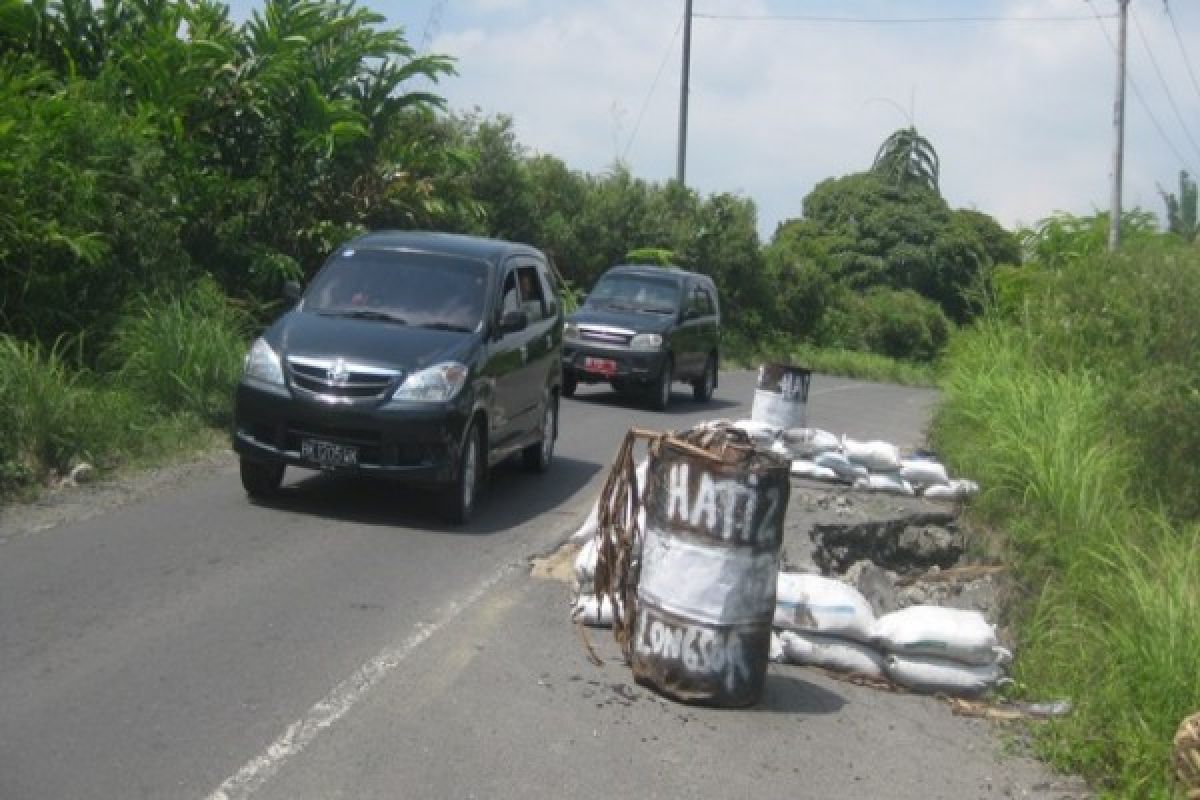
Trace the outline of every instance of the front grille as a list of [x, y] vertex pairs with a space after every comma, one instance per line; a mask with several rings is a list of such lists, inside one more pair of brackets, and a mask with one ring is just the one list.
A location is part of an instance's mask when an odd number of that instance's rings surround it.
[[350, 402], [382, 398], [402, 374], [398, 371], [348, 362], [342, 359], [318, 358], [291, 356], [286, 360], [293, 387], [326, 400], [342, 402]]
[[579, 333], [581, 340], [606, 345], [613, 345], [627, 348], [635, 332], [624, 329], [605, 326], [596, 326], [580, 325]]

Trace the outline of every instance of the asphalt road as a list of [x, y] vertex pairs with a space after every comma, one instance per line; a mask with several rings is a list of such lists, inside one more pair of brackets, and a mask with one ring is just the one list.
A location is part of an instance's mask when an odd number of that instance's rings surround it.
[[[862, 688], [798, 668], [773, 666], [764, 703], [752, 710], [724, 711], [677, 705], [636, 686], [618, 661], [591, 666], [568, 618], [566, 585], [530, 576], [530, 558], [550, 552], [577, 526], [598, 493], [607, 464], [628, 426], [678, 430], [704, 418], [748, 416], [754, 375], [730, 371], [710, 404], [698, 406], [680, 384], [671, 407], [661, 414], [624, 404], [605, 388], [584, 387], [564, 405], [556, 464], [544, 477], [500, 467], [476, 522], [460, 530], [440, 526], [428, 497], [382, 484], [353, 483], [290, 470], [283, 499], [270, 506], [249, 504], [241, 489], [232, 456], [215, 459], [122, 495], [125, 501], [110, 508], [100, 488], [52, 501], [68, 509], [52, 525], [42, 509], [6, 509], [0, 520], [0, 798], [495, 798], [629, 796], [648, 797], [1005, 797], [1018, 790], [1038, 794], [1050, 777], [1026, 759], [1006, 756], [984, 723], [953, 717], [939, 701]], [[809, 423], [839, 433], [918, 446], [933, 393], [817, 376], [810, 393]], [[591, 635], [601, 653], [616, 654], [604, 631]]]

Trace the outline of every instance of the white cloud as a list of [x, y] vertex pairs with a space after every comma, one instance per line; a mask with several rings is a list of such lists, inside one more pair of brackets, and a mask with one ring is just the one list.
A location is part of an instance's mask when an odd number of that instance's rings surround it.
[[[984, 24], [856, 25], [793, 21], [743, 21], [699, 18], [694, 20], [687, 175], [689, 184], [703, 192], [736, 191], [757, 201], [764, 236], [782, 219], [799, 215], [802, 199], [821, 179], [867, 168], [880, 142], [912, 113], [919, 129], [933, 142], [941, 158], [943, 192], [953, 206], [979, 208], [1008, 225], [1031, 223], [1060, 209], [1085, 214], [1108, 205], [1115, 61], [1111, 46], [1096, 22], [1019, 22]], [[474, 1], [474, 7], [515, 11], [496, 18], [461, 12], [447, 13], [432, 49], [458, 56], [460, 77], [439, 85], [453, 107], [512, 115], [521, 141], [536, 150], [556, 155], [573, 167], [597, 172], [625, 154], [636, 175], [652, 180], [672, 178], [675, 168], [680, 42], [675, 38], [683, 3], [645, 0]], [[1188, 163], [1180, 163], [1132, 93], [1127, 101], [1126, 202], [1159, 211], [1156, 183], [1173, 187], [1181, 166], [1197, 173], [1200, 157], [1184, 136], [1131, 24], [1130, 71], [1160, 124]], [[913, 0], [902, 5], [876, 1], [790, 3], [709, 1], [696, 7], [706, 13], [962, 17], [964, 4], [941, 0]], [[1200, 95], [1191, 84], [1167, 19], [1158, 7], [1143, 4], [1138, 19], [1165, 74], [1173, 76], [1172, 96], [1200, 140]], [[970, 5], [972, 14], [1033, 17], [1111, 14], [1113, 0], [981, 0]], [[1185, 43], [1200, 40], [1200, 11], [1170, 4]], [[638, 118], [657, 70], [665, 65], [639, 125]]]

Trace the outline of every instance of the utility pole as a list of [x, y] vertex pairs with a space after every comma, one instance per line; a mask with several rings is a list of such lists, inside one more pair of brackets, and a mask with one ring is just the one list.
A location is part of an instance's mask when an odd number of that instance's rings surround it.
[[688, 105], [691, 39], [692, 7], [692, 0], [685, 0], [685, 12], [682, 55], [682, 71], [680, 88], [678, 142], [677, 150], [676, 179], [680, 185], [685, 185], [685, 174], [688, 116]]
[[1120, 243], [1120, 225], [1122, 205], [1122, 193], [1126, 68], [1127, 18], [1129, 0], [1118, 0], [1119, 10], [1117, 56], [1117, 77], [1116, 96], [1114, 104], [1114, 124], [1115, 142], [1113, 162], [1110, 221], [1108, 244], [1108, 252], [1116, 252]]

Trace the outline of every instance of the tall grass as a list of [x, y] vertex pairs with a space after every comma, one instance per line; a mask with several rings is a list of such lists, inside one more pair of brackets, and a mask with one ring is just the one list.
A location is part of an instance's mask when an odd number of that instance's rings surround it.
[[842, 349], [813, 347], [784, 337], [751, 338], [737, 331], [726, 331], [723, 335], [722, 354], [725, 364], [752, 368], [766, 362], [783, 362], [797, 364], [821, 373], [872, 381], [886, 382], [911, 386], [933, 386], [936, 382], [936, 371], [933, 365], [899, 360], [872, 353]]
[[148, 405], [165, 412], [179, 411], [192, 413], [209, 422], [221, 423], [229, 419], [233, 389], [239, 376], [245, 351], [248, 323], [244, 315], [235, 309], [211, 281], [201, 281], [181, 297], [164, 300], [153, 297], [140, 297], [117, 324], [112, 341], [105, 353], [105, 360], [123, 387], [135, 393]]
[[[1161, 463], [1182, 453], [1147, 444], [1150, 435], [1164, 442], [1172, 426], [1189, 424], [1190, 419], [1152, 419], [1146, 410], [1173, 403], [1165, 389], [1182, 390], [1157, 379], [1163, 365], [1149, 356], [1159, 332], [1183, 323], [1161, 304], [1149, 303], [1136, 275], [1158, 274], [1159, 269], [1141, 264], [1135, 269], [1102, 277], [1116, 295], [1101, 313], [1069, 293], [1093, 288], [1059, 281], [1055, 303], [1027, 306], [1022, 314], [996, 313], [957, 337], [946, 357], [942, 383], [946, 393], [931, 428], [934, 443], [956, 472], [976, 478], [985, 488], [976, 512], [1007, 533], [1025, 595], [1017, 610], [1018, 649], [1015, 676], [1031, 698], [1070, 697], [1076, 704], [1071, 716], [1038, 727], [1036, 739], [1042, 753], [1063, 769], [1080, 771], [1113, 797], [1170, 797], [1168, 759], [1172, 734], [1182, 718], [1200, 708], [1200, 530], [1179, 512], [1187, 506], [1170, 497], [1172, 492], [1192, 492], [1192, 485], [1164, 483], [1164, 476], [1185, 474], [1195, 464]], [[1123, 315], [1158, 315], [1152, 325]], [[1118, 365], [1121, 346], [1137, 357]], [[1157, 479], [1157, 492], [1146, 492], [1149, 475]], [[1097, 326], [1108, 331], [1109, 337], [1094, 337]], [[1178, 313], [1194, 313], [1175, 303]]]
[[138, 298], [117, 324], [115, 337], [103, 349], [110, 371], [95, 373], [82, 365], [81, 348], [62, 341], [51, 348], [0, 334], [0, 433], [0, 495], [39, 481], [52, 472], [64, 473], [77, 461], [85, 460], [105, 468], [135, 459], [165, 454], [193, 442], [205, 427], [228, 418], [245, 348], [245, 320], [210, 283], [201, 283], [177, 299]]

